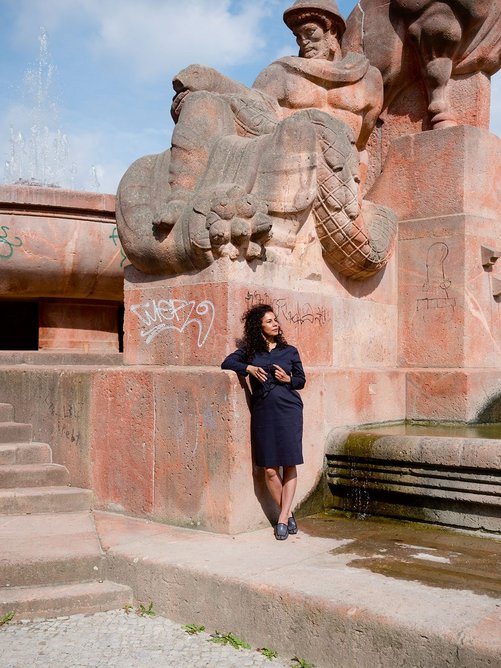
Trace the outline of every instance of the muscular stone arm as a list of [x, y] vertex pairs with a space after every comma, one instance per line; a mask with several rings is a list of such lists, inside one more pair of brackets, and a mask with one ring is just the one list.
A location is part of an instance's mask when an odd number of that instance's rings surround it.
[[277, 101], [280, 106], [285, 106], [286, 92], [284, 69], [279, 65], [272, 63], [259, 74], [252, 86], [253, 88], [266, 94], [273, 99]]
[[186, 90], [193, 92], [198, 91], [205, 91], [223, 94], [234, 94], [241, 95], [249, 93], [249, 88], [243, 84], [224, 75], [210, 67], [202, 65], [194, 64], [180, 71], [173, 79], [173, 86], [176, 94]]
[[366, 75], [367, 95], [367, 104], [364, 110], [363, 120], [362, 125], [357, 143], [357, 147], [360, 152], [364, 150], [371, 133], [375, 126], [378, 118], [382, 110], [384, 97], [383, 90], [383, 83], [381, 74], [378, 69], [374, 67], [370, 67]]

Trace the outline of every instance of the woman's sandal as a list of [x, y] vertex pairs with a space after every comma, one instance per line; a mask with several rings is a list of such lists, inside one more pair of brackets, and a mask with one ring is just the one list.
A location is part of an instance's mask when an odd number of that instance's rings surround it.
[[298, 533], [298, 529], [294, 515], [293, 513], [288, 519], [287, 530], [288, 528], [288, 533], [294, 535]]
[[274, 530], [274, 534], [276, 539], [279, 540], [284, 540], [288, 538], [288, 525], [283, 523], [279, 523], [275, 526]]

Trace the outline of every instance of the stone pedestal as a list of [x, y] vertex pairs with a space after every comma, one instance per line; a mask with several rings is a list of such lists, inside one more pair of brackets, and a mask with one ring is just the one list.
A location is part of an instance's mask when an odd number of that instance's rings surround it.
[[371, 198], [385, 203], [395, 209], [399, 218], [399, 367], [413, 369], [408, 375], [408, 419], [474, 421], [501, 390], [501, 374], [494, 383], [492, 371], [501, 368], [501, 308], [496, 288], [501, 272], [501, 265], [496, 263], [496, 251], [501, 252], [501, 140], [484, 130], [467, 125], [402, 137], [394, 142], [388, 155], [383, 175], [370, 194]]
[[[319, 247], [304, 229], [308, 247], [297, 245], [302, 258], [290, 257], [290, 264], [262, 263], [252, 268], [246, 263], [222, 259], [196, 274], [171, 277], [147, 276], [130, 267], [125, 271], [125, 315], [124, 360], [127, 367], [106, 378], [98, 402], [103, 421], [109, 419], [102, 407], [108, 407], [110, 390], [123, 424], [133, 425], [126, 434], [118, 424], [113, 457], [135, 459], [123, 468], [134, 472], [135, 511], [169, 521], [232, 533], [266, 525], [266, 514], [273, 519], [273, 512], [260, 469], [253, 468], [250, 439], [249, 393], [234, 373], [220, 371], [221, 360], [236, 347], [242, 332], [241, 314], [251, 305], [269, 303], [277, 314], [288, 341], [299, 348], [307, 373], [307, 386], [302, 392], [305, 408], [305, 424], [303, 444], [305, 463], [300, 469], [297, 499], [299, 503], [315, 490], [323, 471], [326, 436], [333, 427], [403, 419], [404, 413], [404, 377], [396, 368], [396, 266], [393, 260], [384, 274], [363, 283], [335, 277], [322, 261]], [[132, 480], [113, 480], [110, 475], [94, 484], [100, 499], [120, 499], [123, 506], [134, 501], [129, 493]], [[106, 453], [100, 449], [96, 465], [104, 471], [110, 468]]]
[[[287, 286], [287, 280], [279, 284], [280, 273], [275, 271], [275, 285], [252, 280], [252, 272], [243, 267], [233, 267], [231, 261], [222, 259], [220, 264], [191, 276], [151, 279], [132, 270], [128, 270], [125, 293], [125, 364], [198, 365], [219, 366], [223, 358], [237, 346], [237, 340], [242, 332], [241, 314], [248, 308], [259, 303], [268, 303], [274, 308], [290, 342], [299, 341], [302, 353], [311, 365], [332, 365], [332, 346], [333, 318], [331, 302], [314, 282], [310, 282], [310, 291], [298, 291], [296, 286]], [[266, 278], [263, 266], [262, 278]]]

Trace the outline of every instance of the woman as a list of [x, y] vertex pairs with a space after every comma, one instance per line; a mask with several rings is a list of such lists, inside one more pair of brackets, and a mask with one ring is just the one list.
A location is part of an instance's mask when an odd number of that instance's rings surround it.
[[[244, 330], [243, 345], [223, 361], [222, 368], [234, 371], [241, 376], [250, 375], [252, 394], [251, 423], [255, 465], [265, 468], [265, 479], [268, 490], [280, 509], [279, 517], [274, 532], [277, 540], [285, 540], [289, 534], [296, 534], [298, 529], [291, 510], [297, 482], [296, 465], [303, 463], [302, 449], [303, 403], [297, 391], [305, 386], [305, 376], [297, 348], [287, 345], [271, 305], [257, 305], [243, 314]], [[283, 477], [279, 471], [279, 467], [283, 467]]]

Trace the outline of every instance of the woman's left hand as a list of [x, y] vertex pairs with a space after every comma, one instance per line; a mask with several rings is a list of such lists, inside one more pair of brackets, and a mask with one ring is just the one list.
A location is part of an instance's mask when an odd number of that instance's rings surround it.
[[283, 383], [289, 383], [291, 382], [291, 378], [279, 365], [275, 364], [274, 363], [275, 370], [275, 374], [274, 372], [275, 379]]

